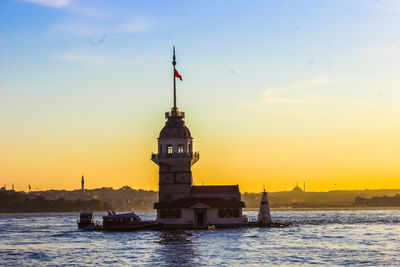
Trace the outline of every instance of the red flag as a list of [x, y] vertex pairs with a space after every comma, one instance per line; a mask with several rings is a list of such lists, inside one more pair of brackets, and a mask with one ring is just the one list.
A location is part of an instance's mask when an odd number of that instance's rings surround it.
[[176, 78], [179, 78], [182, 82], [182, 77], [175, 68], [174, 74]]

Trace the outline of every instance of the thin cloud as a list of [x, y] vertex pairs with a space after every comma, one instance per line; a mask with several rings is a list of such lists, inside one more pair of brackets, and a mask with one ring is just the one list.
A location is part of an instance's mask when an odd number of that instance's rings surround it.
[[19, 0], [17, 1], [31, 3], [49, 7], [58, 8], [69, 6], [73, 1], [74, 0]]
[[141, 17], [136, 17], [136, 18], [123, 22], [117, 30], [117, 33], [125, 33], [129, 33], [144, 32], [150, 30], [153, 26], [153, 22], [147, 18]]
[[99, 18], [108, 16], [107, 13], [106, 8], [100, 6], [102, 5], [85, 5], [77, 0], [15, 0], [17, 1], [27, 3], [36, 4], [44, 7], [62, 9], [66, 11], [77, 15], [81, 15], [87, 17], [95, 17], [93, 18], [99, 17]]
[[78, 36], [84, 36], [91, 39], [94, 35], [104, 34], [106, 32], [111, 34], [132, 33], [146, 32], [152, 29], [154, 25], [154, 21], [150, 18], [122, 10], [117, 10], [109, 7], [104, 3], [89, 4], [78, 0], [15, 0], [21, 2], [35, 4], [51, 8], [63, 9], [66, 13], [65, 19], [50, 26], [50, 33], [61, 33]]
[[102, 27], [94, 23], [92, 24], [79, 21], [70, 19], [56, 24], [51, 27], [51, 32], [60, 32], [74, 35], [83, 36], [89, 36], [94, 34], [98, 34], [106, 32], [109, 32]]
[[286, 85], [267, 88], [264, 92], [264, 95], [257, 99], [248, 101], [242, 102], [238, 106], [248, 108], [270, 104], [307, 104], [321, 102], [322, 98], [311, 93], [306, 90], [314, 88], [325, 85], [330, 82], [330, 79], [326, 77], [317, 77], [317, 78], [305, 81], [300, 81], [296, 82]]
[[150, 30], [153, 26], [153, 22], [146, 18], [141, 17], [137, 17], [137, 18], [121, 21], [111, 23], [107, 21], [97, 21], [82, 19], [78, 20], [74, 19], [69, 19], [54, 25], [51, 27], [51, 31], [55, 32], [59, 32], [73, 35], [82, 36], [90, 36], [102, 34], [106, 32], [110, 34], [114, 34], [129, 33], [127, 34], [135, 33], [146, 32]]
[[101, 67], [103, 66], [112, 67], [132, 66], [145, 59], [135, 59], [123, 57], [113, 57], [112, 55], [108, 55], [97, 53], [86, 52], [72, 51], [64, 51], [66, 52], [55, 54], [53, 57], [58, 60], [72, 64], [81, 65], [83, 66], [86, 65]]
[[81, 63], [93, 65], [101, 65], [108, 61], [106, 59], [103, 55], [96, 54], [82, 53], [76, 53], [72, 52], [68, 53], [58, 54], [57, 59], [68, 62], [77, 63]]

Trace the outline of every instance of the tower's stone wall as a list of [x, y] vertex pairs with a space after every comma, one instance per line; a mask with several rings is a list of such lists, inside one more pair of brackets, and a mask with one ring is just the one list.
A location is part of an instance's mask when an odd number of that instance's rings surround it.
[[159, 167], [159, 201], [162, 202], [175, 200], [181, 198], [190, 196], [190, 190], [192, 183], [192, 175], [190, 163], [190, 157], [186, 158], [177, 158], [179, 159], [172, 158], [161, 160]]
[[192, 177], [191, 166], [194, 164], [193, 159], [193, 141], [189, 129], [185, 126], [184, 117], [184, 113], [173, 107], [170, 114], [168, 111], [166, 114], [166, 123], [164, 127], [161, 131], [158, 140], [158, 153], [152, 158], [155, 163], [159, 165], [159, 203], [167, 202], [191, 196]]

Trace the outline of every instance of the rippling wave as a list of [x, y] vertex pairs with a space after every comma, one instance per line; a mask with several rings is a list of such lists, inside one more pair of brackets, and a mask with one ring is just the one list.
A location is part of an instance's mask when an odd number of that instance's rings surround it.
[[[275, 220], [294, 223], [288, 228], [257, 228], [227, 229], [212, 231], [198, 230], [170, 231], [112, 232], [92, 232], [78, 231], [76, 224], [78, 213], [8, 214], [0, 214], [0, 265], [10, 266], [31, 265], [153, 265], [176, 266], [212, 265], [292, 265], [315, 264], [338, 265], [399, 265], [400, 239], [400, 210], [357, 210], [335, 211], [273, 211], [272, 216]], [[144, 219], [154, 219], [155, 212], [137, 212]], [[251, 219], [255, 220], [257, 212], [247, 210], [246, 215]], [[97, 214], [97, 218], [101, 219], [101, 214]]]

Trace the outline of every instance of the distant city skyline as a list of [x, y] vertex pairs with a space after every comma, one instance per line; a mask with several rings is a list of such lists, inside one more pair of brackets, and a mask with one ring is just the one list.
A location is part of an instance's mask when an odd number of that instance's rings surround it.
[[400, 107], [397, 102], [400, 97], [400, 2], [392, 0], [324, 1], [228, 1], [116, 1], [60, 0], [6, 0], [0, 3], [0, 185], [26, 191], [29, 185], [34, 189], [81, 189], [80, 176], [85, 175], [85, 188], [130, 186], [137, 189], [158, 190], [158, 170], [150, 160], [151, 153], [157, 150], [157, 137], [164, 124], [164, 113], [172, 108], [172, 45], [176, 46], [178, 69], [184, 80], [177, 83], [177, 107], [186, 113], [186, 122], [194, 138], [194, 151], [200, 151], [201, 161], [193, 167], [194, 184], [239, 184], [241, 192], [260, 192], [264, 184], [268, 191], [290, 190], [299, 182], [306, 181], [307, 191], [319, 191], [361, 189], [400, 188]]

